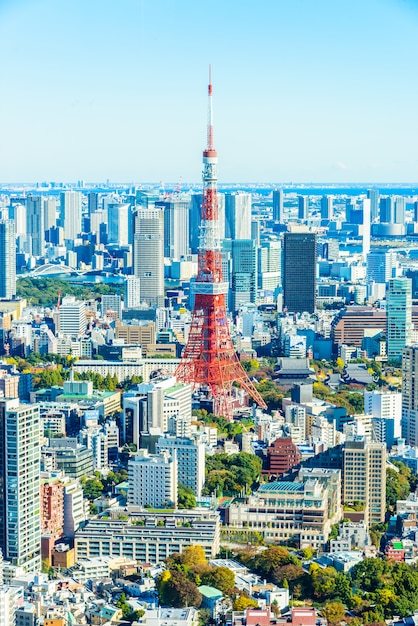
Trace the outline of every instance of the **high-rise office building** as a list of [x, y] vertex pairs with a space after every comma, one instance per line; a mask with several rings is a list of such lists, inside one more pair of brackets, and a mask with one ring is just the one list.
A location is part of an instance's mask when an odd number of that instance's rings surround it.
[[99, 198], [98, 193], [94, 192], [89, 192], [87, 198], [88, 196], [88, 214], [91, 215], [91, 213], [97, 211], [99, 207], [98, 206], [98, 202]]
[[131, 218], [130, 205], [127, 203], [109, 203], [107, 207], [108, 240], [108, 243], [114, 243], [120, 246], [126, 246], [130, 243]]
[[393, 360], [400, 360], [402, 357], [402, 352], [403, 348], [411, 343], [413, 326], [412, 325], [412, 281], [408, 278], [394, 278], [389, 281], [387, 293], [387, 351], [388, 359]]
[[138, 308], [141, 302], [140, 287], [140, 279], [134, 276], [127, 276], [125, 280], [124, 287], [124, 308], [127, 309], [134, 308]]
[[145, 301], [152, 306], [163, 306], [164, 302], [164, 211], [160, 208], [138, 208], [134, 216], [133, 262], [134, 275], [140, 279], [141, 283], [141, 301]]
[[60, 193], [60, 217], [64, 231], [64, 236], [65, 240], [74, 241], [79, 235], [82, 229], [82, 197], [81, 193], [73, 191], [66, 191]]
[[189, 229], [190, 199], [185, 200], [175, 199], [170, 201], [156, 202], [155, 207], [160, 207], [164, 212], [164, 257], [177, 260], [189, 254]]
[[331, 220], [333, 217], [333, 197], [329, 195], [323, 195], [321, 199], [321, 219], [327, 220]]
[[397, 392], [391, 392], [378, 390], [364, 391], [364, 414], [373, 416], [373, 431], [375, 435], [374, 440], [385, 442], [389, 451], [395, 442], [401, 435], [402, 405], [402, 394]]
[[281, 282], [281, 242], [277, 240], [273, 240], [269, 241], [262, 241], [258, 250], [258, 289], [276, 294]]
[[343, 459], [343, 500], [345, 504], [360, 503], [363, 507], [364, 520], [368, 527], [384, 521], [386, 509], [386, 447], [384, 443], [370, 442], [363, 436], [355, 436], [347, 439], [344, 446]]
[[29, 195], [26, 200], [26, 223], [28, 242], [29, 244], [28, 249], [30, 256], [40, 257], [44, 255], [45, 237], [44, 215], [43, 206], [43, 198], [40, 196]]
[[232, 270], [230, 276], [229, 306], [231, 311], [237, 311], [239, 307], [240, 303], [256, 303], [257, 295], [257, 250], [254, 241], [250, 239], [239, 239], [235, 240], [225, 240], [223, 244], [224, 250], [230, 250], [232, 261]]
[[306, 311], [312, 314], [315, 310], [316, 296], [316, 235], [312, 233], [284, 233], [283, 244], [283, 269], [282, 274], [283, 294], [284, 298], [283, 305], [288, 311], [295, 312], [302, 312]]
[[74, 296], [67, 296], [62, 300], [59, 311], [59, 334], [75, 337], [83, 335], [87, 326], [85, 301], [77, 301]]
[[379, 214], [379, 202], [380, 194], [379, 190], [375, 189], [370, 189], [368, 190], [367, 191], [367, 197], [370, 201], [370, 203], [371, 221], [375, 221], [378, 218]]
[[239, 192], [225, 193], [225, 237], [235, 240], [246, 240], [251, 239], [251, 210], [252, 198], [250, 193]]
[[298, 218], [301, 220], [307, 220], [309, 215], [309, 197], [300, 195], [299, 197], [298, 195]]
[[370, 251], [371, 222], [370, 201], [369, 199], [363, 199], [363, 223], [362, 244], [362, 248], [363, 258], [366, 259]]
[[16, 249], [15, 226], [13, 220], [0, 220], [0, 298], [5, 299], [13, 299], [16, 295]]
[[273, 191], [273, 219], [275, 222], [284, 223], [284, 193], [282, 189]]
[[43, 198], [44, 227], [45, 232], [46, 231], [53, 227], [56, 227], [57, 221], [57, 207], [56, 198]]
[[366, 272], [367, 282], [371, 282], [373, 281], [377, 283], [384, 284], [396, 276], [397, 260], [396, 252], [392, 251], [374, 250], [368, 253], [366, 259]]
[[418, 447], [418, 342], [404, 348], [402, 352], [402, 429], [402, 436], [408, 445]]
[[380, 223], [395, 223], [394, 204], [394, 200], [392, 196], [380, 197], [379, 209]]
[[404, 224], [405, 222], [406, 200], [404, 196], [394, 196], [394, 222], [397, 224]]
[[0, 547], [4, 557], [16, 566], [24, 566], [27, 571], [39, 571], [41, 564], [40, 488], [40, 425], [39, 406], [34, 404], [19, 405], [19, 400], [10, 400], [0, 399]]

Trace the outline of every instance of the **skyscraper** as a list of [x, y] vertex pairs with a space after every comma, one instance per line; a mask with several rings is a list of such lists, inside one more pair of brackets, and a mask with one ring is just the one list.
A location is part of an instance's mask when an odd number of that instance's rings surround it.
[[29, 571], [36, 571], [40, 569], [41, 563], [40, 490], [40, 427], [39, 406], [33, 404], [19, 405], [19, 401], [0, 399], [0, 547], [5, 558], [17, 566], [23, 566]]
[[246, 240], [251, 239], [251, 205], [252, 199], [250, 193], [239, 192], [225, 193], [225, 237], [235, 240], [242, 239]]
[[418, 343], [405, 347], [402, 352], [402, 436], [408, 445], [418, 447]]
[[43, 198], [40, 196], [29, 195], [26, 200], [26, 221], [27, 235], [29, 242], [29, 253], [31, 256], [40, 257], [44, 255], [45, 235], [44, 217], [43, 202]]
[[108, 237], [108, 243], [116, 243], [120, 246], [127, 246], [129, 243], [129, 237], [131, 217], [130, 212], [130, 205], [127, 203], [109, 203], [107, 209]]
[[395, 211], [394, 200], [393, 196], [380, 197], [380, 209], [379, 213], [380, 217], [380, 223], [395, 223]]
[[395, 251], [374, 250], [367, 254], [366, 261], [367, 266], [366, 273], [367, 281], [369, 282], [373, 281], [377, 283], [384, 284], [389, 280], [395, 277], [397, 264], [397, 256]]
[[82, 229], [81, 227], [82, 213], [82, 198], [81, 193], [73, 191], [66, 191], [60, 193], [60, 217], [64, 231], [64, 240], [74, 241], [79, 235]]
[[321, 218], [327, 220], [331, 220], [333, 217], [333, 197], [328, 195], [323, 195], [321, 199]]
[[371, 189], [367, 190], [367, 197], [370, 201], [371, 219], [371, 221], [375, 221], [379, 215], [379, 200], [380, 194], [379, 190], [375, 189]]
[[387, 351], [388, 359], [393, 360], [400, 360], [402, 357], [402, 352], [403, 348], [411, 343], [412, 335], [412, 281], [408, 278], [394, 278], [389, 281], [387, 293]]
[[237, 311], [239, 307], [240, 303], [256, 303], [257, 293], [257, 252], [255, 244], [251, 239], [239, 239], [237, 240], [232, 240], [231, 252], [232, 260], [231, 290], [230, 295], [231, 298], [230, 307], [232, 311]]
[[272, 295], [276, 295], [278, 287], [281, 283], [281, 242], [277, 240], [273, 240], [271, 241], [262, 241], [260, 246], [258, 249], [258, 289], [267, 292], [272, 292]]
[[363, 258], [366, 259], [368, 254], [370, 251], [370, 246], [371, 224], [370, 203], [370, 199], [363, 199], [363, 223], [362, 244], [362, 248]]
[[312, 313], [315, 311], [316, 295], [316, 235], [312, 233], [289, 233], [284, 233], [283, 244], [283, 268], [282, 277], [284, 297], [283, 305], [288, 311], [295, 312], [307, 312]]
[[273, 191], [273, 220], [276, 222], [283, 223], [284, 219], [284, 193], [282, 189]]
[[298, 218], [301, 220], [306, 220], [308, 219], [309, 209], [309, 197], [300, 195], [299, 197], [298, 195]]
[[57, 219], [56, 209], [57, 205], [55, 198], [44, 198], [43, 201], [44, 225], [44, 230], [46, 231], [53, 227], [56, 227]]
[[13, 220], [0, 220], [0, 298], [7, 299], [13, 299], [16, 294], [16, 251], [15, 226]]
[[190, 199], [185, 200], [175, 199], [170, 201], [156, 202], [155, 204], [156, 208], [159, 207], [164, 211], [164, 257], [177, 260], [189, 254], [189, 227]]
[[134, 216], [133, 262], [134, 275], [140, 279], [141, 295], [141, 300], [152, 306], [163, 306], [164, 302], [164, 211], [160, 208], [138, 208]]

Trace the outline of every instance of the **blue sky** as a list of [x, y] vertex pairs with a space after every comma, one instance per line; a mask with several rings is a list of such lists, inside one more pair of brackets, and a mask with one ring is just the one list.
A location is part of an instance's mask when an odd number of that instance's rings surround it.
[[418, 0], [225, 0], [0, 0], [0, 181], [105, 180], [133, 182], [164, 181], [200, 182], [201, 154], [206, 138], [206, 89], [209, 62], [213, 65], [215, 141], [219, 154], [219, 179], [223, 182], [386, 182], [418, 182]]

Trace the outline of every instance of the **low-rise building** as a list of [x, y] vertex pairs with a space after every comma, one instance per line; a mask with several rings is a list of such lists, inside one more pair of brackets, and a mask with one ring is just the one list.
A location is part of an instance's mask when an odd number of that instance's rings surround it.
[[76, 560], [84, 558], [97, 558], [106, 556], [131, 558], [144, 563], [159, 563], [172, 554], [181, 552], [186, 546], [199, 545], [203, 547], [208, 558], [212, 558], [219, 552], [220, 540], [220, 522], [218, 513], [204, 509], [178, 510], [167, 512], [150, 511], [130, 506], [128, 519], [119, 519], [127, 517], [127, 512], [123, 509], [112, 511], [110, 519], [93, 519], [88, 521], [85, 526], [76, 532], [75, 537]]

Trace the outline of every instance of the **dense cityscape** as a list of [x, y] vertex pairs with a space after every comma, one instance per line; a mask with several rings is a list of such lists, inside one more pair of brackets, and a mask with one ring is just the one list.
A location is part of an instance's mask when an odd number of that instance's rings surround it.
[[366, 185], [334, 186], [217, 186], [217, 154], [213, 144], [212, 87], [209, 83], [208, 143], [203, 153], [203, 187], [148, 185], [62, 183], [2, 185], [0, 231], [0, 549], [0, 619], [2, 626], [65, 626], [91, 624], [240, 625], [413, 624], [418, 610], [418, 451], [418, 334], [418, 192], [409, 186]]

